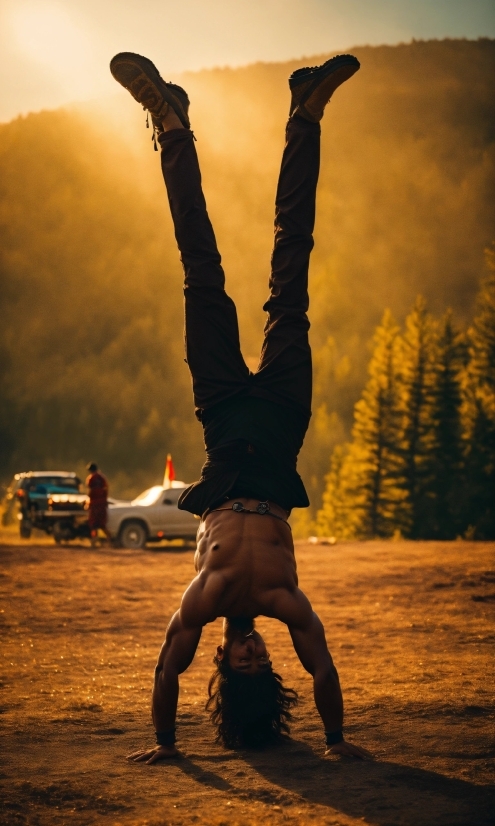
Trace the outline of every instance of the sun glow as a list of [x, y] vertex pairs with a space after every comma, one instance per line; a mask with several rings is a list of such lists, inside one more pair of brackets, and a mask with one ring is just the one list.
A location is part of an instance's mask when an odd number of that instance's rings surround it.
[[89, 77], [92, 73], [93, 55], [92, 43], [88, 34], [68, 12], [63, 6], [56, 3], [35, 3], [29, 2], [12, 9], [10, 21], [13, 35], [18, 47], [26, 57], [50, 73], [57, 75], [60, 85], [72, 89], [75, 97], [87, 89]]

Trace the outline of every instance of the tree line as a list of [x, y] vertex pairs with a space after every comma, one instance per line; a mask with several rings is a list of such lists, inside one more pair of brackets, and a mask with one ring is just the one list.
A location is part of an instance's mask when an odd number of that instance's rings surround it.
[[495, 538], [495, 247], [487, 252], [487, 272], [482, 279], [473, 320], [467, 330], [458, 330], [449, 310], [441, 319], [429, 314], [424, 298], [418, 297], [401, 330], [388, 309], [374, 335], [366, 385], [355, 407], [351, 441], [335, 448], [332, 454], [321, 509], [317, 512], [316, 527], [319, 534], [347, 538], [391, 537], [395, 534], [414, 539]]
[[[0, 483], [8, 484], [15, 471], [65, 469], [84, 474], [87, 462], [96, 460], [109, 479], [113, 496], [129, 498], [162, 479], [165, 456], [171, 451], [178, 478], [191, 483], [205, 460], [201, 426], [194, 417], [189, 372], [183, 360], [182, 274], [159, 164], [139, 110], [117, 88], [115, 101], [36, 113], [0, 125], [0, 388]], [[311, 258], [310, 311], [314, 372], [313, 417], [297, 464], [313, 506], [295, 517], [308, 523], [300, 535], [306, 536], [321, 504], [329, 457], [335, 446], [350, 440], [354, 407], [366, 380], [370, 338], [386, 305], [402, 320], [419, 292], [425, 296], [432, 314], [439, 315], [449, 304], [459, 324], [469, 325], [484, 249], [491, 240], [494, 226], [495, 114], [492, 78], [495, 70], [495, 40], [446, 40], [357, 49], [363, 69], [333, 101], [323, 126], [315, 247]], [[289, 99], [287, 77], [300, 63], [295, 62], [206, 70], [175, 79], [190, 93], [207, 204], [225, 267], [228, 291], [237, 305], [243, 354], [251, 367], [259, 363], [273, 234], [273, 205]]]

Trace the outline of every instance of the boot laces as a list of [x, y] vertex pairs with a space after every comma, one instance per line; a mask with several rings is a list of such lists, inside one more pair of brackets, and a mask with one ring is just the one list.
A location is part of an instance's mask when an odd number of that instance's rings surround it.
[[[152, 121], [152, 130], [153, 128], [151, 139], [153, 143], [154, 147], [154, 151], [158, 151], [157, 140], [157, 136], [160, 130], [156, 124]], [[149, 112], [143, 107], [146, 112], [146, 128], [148, 129], [150, 128], [149, 117]]]

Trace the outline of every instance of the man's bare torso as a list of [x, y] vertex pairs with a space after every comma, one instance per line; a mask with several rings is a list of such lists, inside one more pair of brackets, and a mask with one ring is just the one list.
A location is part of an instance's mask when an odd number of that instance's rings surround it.
[[[290, 528], [284, 520], [288, 517], [283, 509], [272, 503], [269, 508], [281, 519], [265, 514], [235, 512], [231, 508], [234, 499], [222, 504], [222, 510], [211, 512], [200, 525], [195, 560], [197, 575], [184, 595], [180, 613], [185, 624], [205, 624], [220, 616], [239, 616], [254, 617], [261, 614], [283, 620], [287, 612], [293, 613], [299, 592], [293, 542]], [[254, 509], [259, 500], [238, 497], [235, 501], [241, 501], [246, 508]]]

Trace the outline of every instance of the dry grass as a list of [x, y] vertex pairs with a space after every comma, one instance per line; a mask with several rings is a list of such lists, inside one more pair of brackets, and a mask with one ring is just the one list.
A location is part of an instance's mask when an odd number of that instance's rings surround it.
[[203, 707], [212, 654], [219, 635], [220, 620], [205, 629], [195, 661], [182, 680], [178, 724], [181, 759], [152, 767], [126, 763], [125, 753], [153, 741], [149, 710], [152, 672], [165, 627], [192, 573], [192, 552], [178, 549], [136, 552], [89, 548], [81, 544], [62, 548], [38, 543], [0, 547], [3, 632], [2, 707], [5, 734], [3, 752], [3, 824], [42, 826], [96, 823], [130, 826], [202, 823], [210, 826], [284, 823], [345, 824], [369, 823], [378, 826], [479, 826], [490, 823], [493, 804], [493, 681], [489, 676], [493, 664], [495, 575], [494, 543], [437, 543], [375, 542], [321, 546], [298, 543], [300, 581], [324, 622], [346, 697], [346, 736], [376, 753], [375, 762], [325, 760], [322, 730], [311, 696], [311, 682], [295, 658], [286, 628], [272, 620], [260, 619], [259, 627], [266, 634], [275, 666], [302, 695], [290, 741], [265, 752], [229, 752], [215, 745]]

